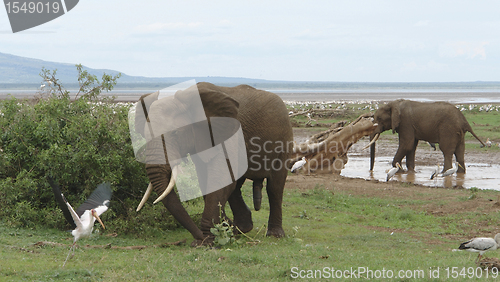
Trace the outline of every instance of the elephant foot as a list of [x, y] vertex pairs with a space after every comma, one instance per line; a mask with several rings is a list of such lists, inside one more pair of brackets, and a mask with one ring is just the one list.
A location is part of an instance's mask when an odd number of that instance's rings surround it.
[[279, 226], [274, 227], [269, 227], [267, 232], [266, 235], [267, 236], [273, 236], [278, 238], [286, 236], [285, 235], [285, 233], [282, 227], [281, 226]]
[[252, 222], [248, 223], [235, 222], [234, 225], [235, 226], [239, 227], [237, 228], [235, 228], [234, 233], [235, 234], [247, 233], [251, 231], [253, 228], [253, 224]]
[[202, 240], [198, 239], [193, 240], [191, 243], [191, 247], [209, 246], [212, 246], [214, 241], [214, 236], [207, 236], [206, 238]]

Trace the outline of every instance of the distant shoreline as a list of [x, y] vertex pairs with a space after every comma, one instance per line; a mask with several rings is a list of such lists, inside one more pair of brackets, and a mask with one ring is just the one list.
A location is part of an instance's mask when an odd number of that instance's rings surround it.
[[[351, 102], [364, 103], [376, 101], [390, 101], [398, 99], [407, 99], [419, 101], [446, 101], [455, 104], [500, 104], [500, 91], [488, 89], [348, 89], [328, 89], [308, 90], [298, 89], [294, 90], [286, 89], [276, 89], [274, 90], [267, 90], [276, 94], [286, 101], [330, 102], [332, 103], [341, 102]], [[117, 102], [137, 102], [141, 95], [158, 91], [153, 89], [125, 90], [117, 89], [103, 95], [115, 96]], [[10, 96], [20, 99], [31, 99], [37, 94], [39, 90], [34, 90], [0, 89], [0, 99], [6, 99]]]

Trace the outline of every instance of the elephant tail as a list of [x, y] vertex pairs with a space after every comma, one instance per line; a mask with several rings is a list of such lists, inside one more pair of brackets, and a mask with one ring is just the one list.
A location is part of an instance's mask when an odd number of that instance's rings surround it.
[[468, 126], [469, 127], [465, 130], [469, 132], [481, 143], [481, 147], [485, 147], [485, 145], [481, 139], [474, 133], [470, 125], [471, 124], [467, 124]]

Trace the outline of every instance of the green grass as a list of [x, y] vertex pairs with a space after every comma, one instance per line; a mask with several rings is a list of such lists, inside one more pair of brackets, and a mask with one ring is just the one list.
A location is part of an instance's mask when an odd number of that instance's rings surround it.
[[[500, 142], [500, 112], [481, 112], [471, 111], [464, 114], [475, 133], [483, 139], [484, 143], [488, 137], [493, 141]], [[468, 139], [475, 139], [471, 134], [467, 134], [466, 137]], [[495, 148], [498, 149], [498, 147]]]
[[[139, 280], [174, 281], [230, 281], [235, 274], [242, 281], [288, 280], [300, 270], [322, 270], [326, 267], [343, 270], [361, 267], [377, 270], [423, 270], [427, 281], [429, 269], [440, 269], [440, 276], [445, 276], [445, 267], [475, 267], [474, 260], [477, 255], [466, 252], [453, 252], [461, 242], [442, 235], [462, 237], [464, 232], [472, 227], [471, 223], [489, 222], [489, 226], [479, 232], [492, 233], [500, 223], [499, 213], [487, 214], [478, 211], [437, 216], [422, 211], [421, 207], [434, 201], [446, 205], [454, 203], [437, 199], [431, 200], [409, 200], [397, 198], [374, 198], [355, 196], [318, 185], [315, 189], [304, 191], [289, 189], [285, 191], [283, 208], [284, 212], [283, 220], [286, 237], [281, 239], [262, 237], [263, 231], [257, 234], [267, 221], [269, 206], [264, 198], [261, 212], [253, 212], [254, 228], [248, 235], [261, 241], [257, 244], [247, 244], [245, 237], [239, 237], [238, 243], [220, 248], [193, 248], [189, 246], [192, 236], [183, 227], [152, 234], [119, 235], [115, 237], [104, 236], [113, 230], [93, 234], [91, 238], [80, 241], [79, 245], [97, 245], [130, 246], [145, 245], [150, 247], [142, 250], [95, 249], [79, 247], [63, 269], [62, 265], [72, 242], [70, 233], [54, 229], [16, 229], [0, 223], [0, 281], [41, 281], [64, 280], [91, 281], [135, 281]], [[188, 238], [187, 244], [163, 248], [152, 245], [177, 241]], [[251, 184], [247, 182], [244, 187], [244, 196], [247, 203], [251, 203]], [[37, 247], [33, 245], [40, 241], [49, 241], [68, 245]], [[476, 191], [478, 197], [496, 197], [497, 191]], [[464, 191], [456, 196], [454, 201], [460, 201], [470, 192]], [[487, 256], [498, 256], [492, 252]]]

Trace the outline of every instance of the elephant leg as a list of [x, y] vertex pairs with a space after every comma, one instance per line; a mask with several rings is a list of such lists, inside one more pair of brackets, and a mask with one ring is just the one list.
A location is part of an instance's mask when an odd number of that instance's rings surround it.
[[413, 148], [407, 152], [406, 157], [406, 164], [408, 171], [414, 171], [415, 169], [415, 165], [416, 149], [418, 145], [418, 141], [419, 140], [415, 139]]
[[233, 192], [229, 197], [228, 201], [233, 214], [234, 220], [233, 222], [235, 226], [237, 226], [241, 232], [246, 233], [253, 229], [253, 223], [251, 215], [251, 211], [246, 204], [243, 199], [241, 192], [241, 188], [246, 179], [244, 176], [237, 181], [236, 186]]
[[[447, 149], [442, 149], [442, 150], [444, 157], [444, 166], [442, 172], [444, 172], [449, 169], [452, 168], [453, 153], [455, 153], [451, 150]], [[441, 145], [440, 148], [442, 147]]]
[[402, 163], [402, 159], [406, 156], [407, 152], [407, 150], [403, 149], [400, 145], [397, 151], [393, 160], [392, 165], [394, 167], [396, 167], [396, 163]]
[[457, 172], [458, 173], [465, 173], [465, 164], [464, 160], [465, 148], [465, 141], [462, 139], [460, 143], [458, 144], [456, 148], [455, 153], [456, 160], [462, 167], [459, 166]]
[[285, 235], [284, 231], [282, 227], [282, 204], [283, 192], [286, 179], [287, 175], [287, 170], [282, 170], [274, 173], [271, 177], [267, 178], [267, 182], [266, 189], [268, 195], [270, 208], [270, 214], [269, 216], [267, 236], [283, 237]]
[[220, 223], [220, 217], [226, 220], [225, 209], [225, 205], [228, 199], [230, 194], [234, 189], [236, 183], [233, 183], [225, 187], [212, 193], [205, 195], [204, 199], [205, 205], [200, 225], [202, 233], [205, 238], [204, 244], [211, 244], [213, 240], [213, 235], [209, 230], [216, 224]]

